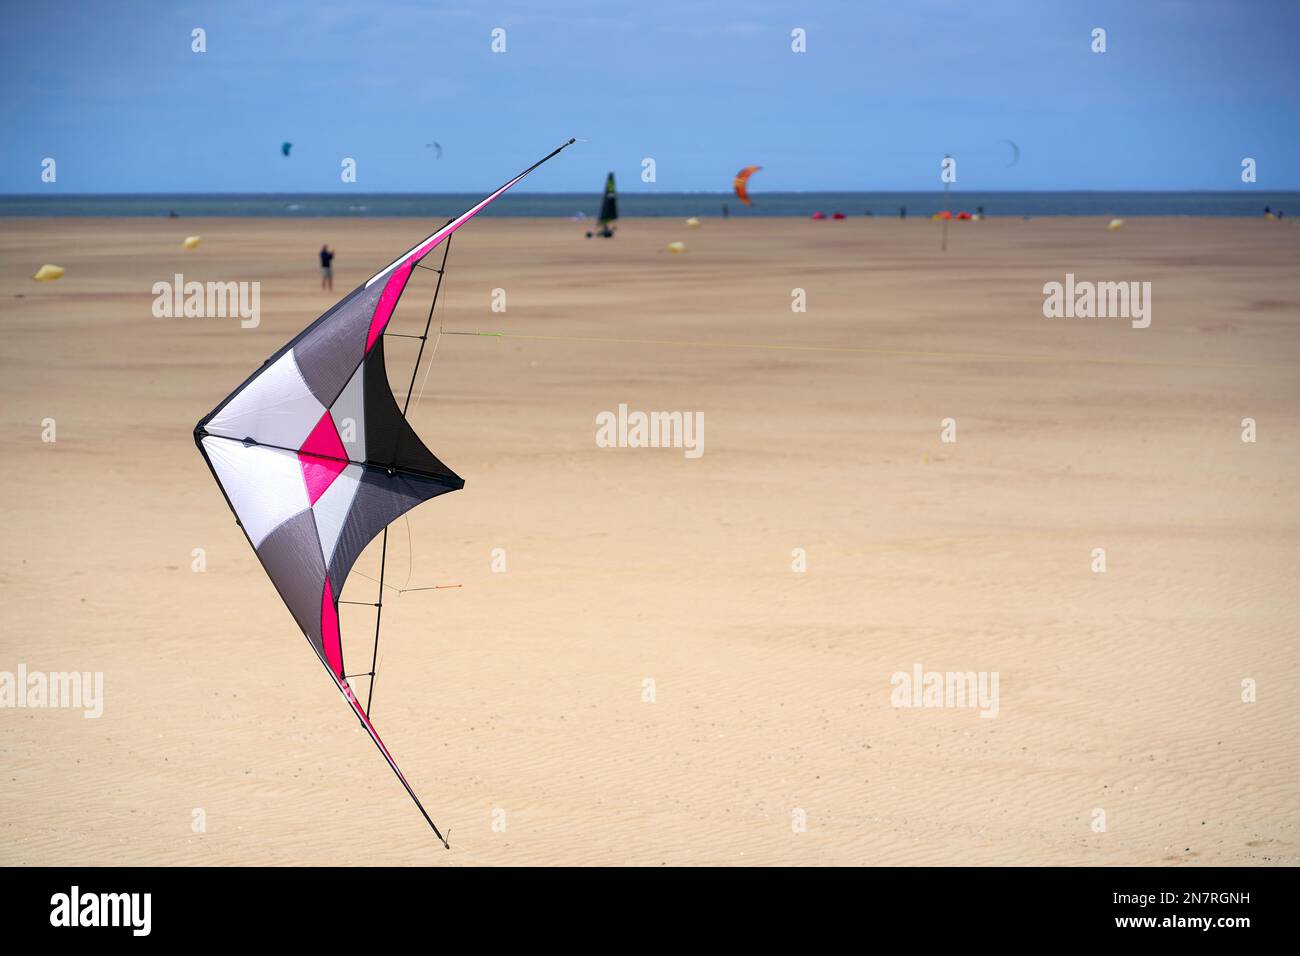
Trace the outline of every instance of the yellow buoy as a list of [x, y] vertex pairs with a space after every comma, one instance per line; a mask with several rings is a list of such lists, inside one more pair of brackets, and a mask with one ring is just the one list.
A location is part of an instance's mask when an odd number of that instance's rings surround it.
[[665, 249], [671, 253], [679, 254], [687, 251], [685, 243], [680, 241], [669, 242]]
[[38, 281], [51, 281], [59, 279], [63, 276], [65, 271], [63, 267], [51, 264], [43, 264], [34, 275], [32, 278]]
[[1121, 228], [1125, 225], [1125, 220], [1119, 218], [1115, 218], [1110, 221], [1108, 225], [1108, 229], [1113, 231]]
[[199, 246], [200, 240], [200, 236], [189, 236], [184, 239], [182, 244], [183, 248], [190, 250], [195, 249]]
[[698, 229], [701, 225], [701, 221], [696, 217], [691, 217], [686, 220], [687, 228]]

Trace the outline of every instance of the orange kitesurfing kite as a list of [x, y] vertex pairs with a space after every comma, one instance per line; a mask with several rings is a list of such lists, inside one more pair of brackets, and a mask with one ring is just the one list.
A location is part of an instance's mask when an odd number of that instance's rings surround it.
[[762, 169], [762, 166], [747, 166], [740, 171], [736, 176], [733, 184], [736, 195], [743, 204], [748, 206], [752, 204], [747, 192], [747, 183], [752, 174]]

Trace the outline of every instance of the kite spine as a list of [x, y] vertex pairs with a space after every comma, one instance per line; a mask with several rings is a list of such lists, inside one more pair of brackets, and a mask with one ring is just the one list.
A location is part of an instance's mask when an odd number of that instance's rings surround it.
[[[402, 418], [406, 419], [415, 383], [445, 274], [453, 235], [449, 235], [445, 243], [443, 256], [424, 331], [419, 337], [420, 344], [413, 367], [407, 395], [402, 408]], [[377, 673], [377, 657], [382, 613], [388, 527], [384, 527], [381, 548], [381, 562], [376, 609], [376, 624], [366, 708], [367, 718], [370, 714]], [[390, 471], [396, 469], [396, 462], [400, 451], [402, 434], [399, 433], [394, 449], [393, 459], [390, 465]]]

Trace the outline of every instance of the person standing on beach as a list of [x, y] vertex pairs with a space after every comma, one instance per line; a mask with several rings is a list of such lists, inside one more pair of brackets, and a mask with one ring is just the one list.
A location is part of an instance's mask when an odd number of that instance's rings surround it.
[[328, 244], [323, 244], [319, 253], [321, 272], [321, 286], [322, 290], [333, 291], [332, 261], [335, 256], [335, 252], [329, 249]]

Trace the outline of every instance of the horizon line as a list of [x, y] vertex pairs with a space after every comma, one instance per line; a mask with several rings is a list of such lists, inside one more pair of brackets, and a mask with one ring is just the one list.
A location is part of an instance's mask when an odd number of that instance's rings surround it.
[[[121, 191], [87, 192], [58, 192], [51, 195], [45, 190], [31, 192], [0, 193], [0, 200], [6, 199], [107, 197], [201, 197], [226, 196], [306, 196], [340, 198], [348, 196], [480, 196], [480, 191], [414, 191], [386, 190], [363, 192], [286, 192], [261, 190], [245, 191], [149, 192]], [[1180, 189], [1100, 188], [1024, 189], [954, 189], [952, 193], [1023, 194], [1082, 194], [1095, 193], [1118, 194], [1219, 194], [1246, 195], [1250, 193], [1300, 193], [1300, 186], [1263, 189], [1253, 186], [1249, 188], [1214, 189], [1202, 188]], [[939, 188], [873, 190], [867, 189], [816, 189], [766, 190], [762, 195], [776, 196], [787, 195], [859, 194], [868, 195], [906, 195], [944, 192]], [[730, 190], [682, 190], [668, 191], [620, 190], [619, 195], [644, 197], [696, 195], [713, 196], [735, 196]], [[600, 195], [601, 190], [520, 190], [502, 198], [529, 196], [575, 196]]]

